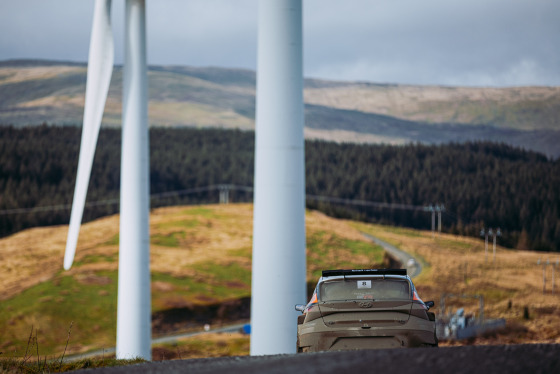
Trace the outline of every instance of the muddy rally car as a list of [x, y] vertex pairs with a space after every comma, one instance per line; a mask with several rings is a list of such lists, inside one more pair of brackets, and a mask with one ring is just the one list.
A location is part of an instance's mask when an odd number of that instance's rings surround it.
[[298, 316], [297, 352], [408, 347], [438, 346], [435, 327], [435, 314], [428, 310], [435, 305], [432, 301], [424, 302], [420, 299], [410, 278], [406, 273], [406, 269], [364, 269], [360, 270], [324, 270], [311, 299], [307, 305], [296, 305], [296, 310], [301, 311], [302, 315]]

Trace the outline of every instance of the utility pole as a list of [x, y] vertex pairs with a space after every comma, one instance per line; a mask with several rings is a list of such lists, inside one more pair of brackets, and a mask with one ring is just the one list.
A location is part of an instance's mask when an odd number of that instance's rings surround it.
[[436, 209], [438, 213], [438, 237], [440, 233], [441, 235], [441, 207], [437, 205], [436, 204]]
[[556, 263], [551, 263], [552, 267], [552, 284], [551, 288], [552, 290], [552, 294], [554, 294], [555, 278], [555, 270], [557, 266], [560, 266], [560, 260], [557, 260]]
[[436, 212], [433, 206], [430, 205], [430, 209], [432, 212], [432, 239], [435, 237], [436, 233]]
[[494, 232], [493, 233], [491, 228], [490, 231], [490, 235], [494, 236], [493, 237], [493, 262], [495, 265], [496, 249], [496, 237], [502, 235], [500, 228], [499, 228]]
[[229, 204], [229, 194], [231, 186], [232, 185], [219, 185], [219, 203], [222, 204]]
[[541, 265], [542, 263], [543, 271], [543, 294], [547, 293], [546, 292], [546, 266], [549, 265], [549, 261], [547, 260], [546, 262], [544, 261], [541, 262], [541, 259], [538, 259], [537, 264], [537, 265]]
[[480, 233], [480, 236], [485, 237], [485, 263], [487, 263], [488, 247], [488, 237], [489, 233], [491, 236], [492, 229], [490, 229], [487, 231], [483, 228]]
[[438, 214], [438, 235], [441, 234], [441, 230], [442, 222], [441, 213], [445, 211], [445, 208], [443, 204], [439, 205], [436, 205], [435, 208]]
[[434, 206], [430, 204], [429, 206], [424, 206], [424, 211], [428, 211], [431, 212], [431, 222], [432, 238], [435, 238], [435, 210]]
[[436, 222], [436, 211], [438, 214], [438, 234], [442, 233], [441, 232], [441, 213], [445, 211], [445, 208], [443, 204], [439, 205], [438, 204], [434, 205], [431, 204], [427, 206], [424, 206], [423, 210], [427, 212], [431, 212], [431, 224], [432, 236], [433, 240], [435, 238]]

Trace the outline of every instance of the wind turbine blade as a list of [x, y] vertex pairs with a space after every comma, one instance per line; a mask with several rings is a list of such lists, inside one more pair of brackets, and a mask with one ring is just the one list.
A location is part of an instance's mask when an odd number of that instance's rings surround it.
[[72, 266], [79, 234], [95, 150], [113, 68], [114, 56], [114, 47], [110, 14], [111, 0], [96, 0], [95, 5], [92, 30], [89, 53], [83, 127], [77, 175], [64, 261], [64, 267], [67, 271]]

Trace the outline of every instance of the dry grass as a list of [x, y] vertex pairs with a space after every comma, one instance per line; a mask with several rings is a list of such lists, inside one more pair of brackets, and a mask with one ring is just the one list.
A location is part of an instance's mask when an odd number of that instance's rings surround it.
[[377, 143], [396, 145], [403, 145], [409, 143], [410, 139], [405, 138], [384, 136], [380, 135], [361, 133], [352, 131], [342, 130], [332, 130], [308, 128], [304, 128], [304, 134], [306, 139], [318, 140], [322, 140], [340, 143], [356, 143], [360, 144]]
[[[72, 354], [109, 346], [114, 343], [117, 283], [119, 216], [111, 216], [82, 225], [73, 268], [63, 272], [62, 267], [67, 230], [66, 226], [30, 229], [0, 240], [0, 281], [2, 286], [0, 310], [0, 350], [17, 355], [24, 346], [25, 332], [33, 325], [41, 330], [40, 340], [43, 354], [52, 354], [60, 351], [64, 333], [63, 327], [74, 320], [74, 334], [67, 351]], [[156, 209], [151, 212], [150, 232], [151, 238], [152, 306], [153, 314], [161, 316], [183, 309], [199, 310], [250, 296], [253, 210], [251, 203], [181, 207], [171, 207]], [[320, 269], [336, 266], [359, 267], [377, 266], [382, 260], [381, 250], [367, 242], [355, 228], [317, 212], [307, 212], [308, 260], [308, 280], [314, 282]], [[189, 328], [195, 321], [187, 320], [181, 328]], [[161, 327], [168, 328], [163, 321]]]
[[61, 75], [81, 73], [85, 74], [86, 70], [86, 67], [74, 66], [46, 66], [42, 67], [16, 67], [18, 68], [6, 67], [0, 68], [0, 73], [2, 84], [10, 84], [23, 82], [31, 80], [56, 78]]
[[[442, 293], [465, 294], [483, 294], [485, 303], [485, 316], [491, 318], [505, 318], [510, 328], [501, 334], [477, 339], [477, 344], [498, 343], [560, 343], [560, 268], [557, 268], [555, 295], [551, 294], [552, 267], [547, 267], [547, 293], [543, 294], [543, 279], [542, 266], [537, 266], [538, 259], [556, 260], [560, 255], [508, 249], [498, 246], [495, 263], [493, 262], [492, 243], [489, 243], [488, 258], [485, 262], [484, 240], [444, 234], [433, 239], [431, 232], [391, 228], [382, 226], [353, 223], [355, 227], [375, 235], [424, 260], [430, 265], [415, 281], [423, 300], [435, 300], [438, 307]], [[467, 312], [478, 313], [478, 302], [474, 300], [448, 299], [446, 303], [454, 308], [465, 307]], [[528, 308], [529, 320], [523, 318], [524, 308]], [[509, 329], [514, 336], [510, 336]]]
[[201, 128], [206, 127], [235, 128], [248, 130], [254, 128], [254, 121], [231, 110], [216, 110], [216, 108], [206, 105], [187, 102], [168, 102], [152, 100], [149, 105], [150, 122], [162, 126], [175, 126], [179, 124]]
[[157, 209], [151, 214], [151, 234], [169, 237], [178, 232], [184, 233], [177, 236], [177, 246], [165, 246], [152, 243], [151, 252], [152, 256], [151, 261], [152, 271], [163, 272], [176, 276], [187, 276], [192, 275], [192, 264], [208, 261], [217, 261], [222, 264], [240, 260], [237, 250], [246, 249], [249, 254], [252, 243], [250, 234], [252, 230], [252, 205], [246, 204], [233, 204], [231, 205], [217, 205], [195, 209], [187, 209], [183, 207], [176, 207]]
[[[53, 227], [36, 228], [25, 230], [0, 240], [0, 286], [2, 290], [0, 294], [0, 300], [4, 300], [29, 288], [34, 285], [50, 280], [62, 269], [67, 232], [67, 226], [51, 226]], [[76, 255], [76, 262], [92, 253], [108, 254], [115, 249], [101, 245], [110, 238], [118, 233], [118, 220], [114, 217], [108, 217], [83, 225], [80, 235]], [[116, 269], [116, 265], [111, 266]]]
[[65, 360], [66, 350], [70, 338], [72, 325], [70, 326], [64, 350], [60, 356], [47, 357], [39, 355], [39, 346], [38, 331], [32, 328], [28, 339], [24, 354], [19, 357], [14, 357], [0, 356], [0, 373], [10, 374], [29, 373], [54, 373], [65, 372], [88, 368], [110, 367], [115, 366], [122, 366], [142, 363], [146, 361], [140, 358], [132, 359], [122, 359], [118, 360], [113, 357], [103, 357], [90, 359], [72, 360]]
[[[516, 105], [527, 103], [554, 101], [560, 96], [560, 87], [490, 88], [462, 87], [420, 86], [399, 85], [391, 86], [378, 86], [359, 83], [349, 83], [345, 86], [324, 88], [306, 88], [305, 93], [305, 102], [309, 104], [322, 105], [339, 109], [354, 110], [368, 113], [383, 114], [413, 121], [441, 123], [449, 122], [460, 123], [468, 123], [477, 122], [477, 116], [483, 113], [490, 114], [484, 106], [491, 104], [495, 106], [510, 106], [514, 109]], [[527, 123], [524, 129], [534, 129], [535, 124]], [[553, 130], [557, 125], [549, 125]]]
[[206, 333], [195, 337], [181, 338], [177, 342], [170, 344], [161, 344], [155, 345], [152, 349], [152, 359], [155, 361], [160, 361], [178, 359], [189, 359], [211, 357], [238, 356], [248, 355], [250, 350], [250, 340], [249, 335], [238, 333]]
[[[238, 263], [244, 267], [250, 268], [250, 257], [252, 242], [253, 209], [251, 204], [232, 204], [194, 207], [168, 207], [153, 210], [150, 219], [150, 233], [152, 237], [151, 252], [151, 268], [153, 272], [165, 273], [175, 277], [193, 276], [193, 264], [202, 263], [209, 261], [218, 264]], [[67, 230], [67, 226], [54, 226], [26, 230], [0, 240], [0, 300], [7, 299], [35, 285], [53, 279], [62, 269]], [[74, 276], [102, 271], [117, 269], [119, 216], [115, 215], [84, 224], [81, 229], [76, 254], [74, 267], [66, 274]], [[309, 234], [319, 231], [326, 231], [345, 239], [364, 241], [358, 230], [313, 210], [307, 214], [307, 230]], [[176, 242], [166, 242], [165, 238], [175, 238]], [[93, 257], [99, 257], [98, 261], [87, 261]], [[246, 255], [240, 257], [240, 252]]]
[[[549, 294], [542, 294], [542, 268], [535, 265], [539, 258], [556, 261], [556, 257], [533, 252], [508, 250], [499, 246], [494, 266], [490, 249], [487, 264], [484, 259], [484, 241], [444, 234], [435, 239], [427, 232], [337, 220], [311, 210], [306, 217], [308, 253], [308, 281], [315, 282], [319, 271], [325, 268], [379, 266], [382, 260], [377, 250], [362, 237], [360, 230], [377, 236], [419, 257], [425, 266], [423, 274], [415, 280], [423, 300], [435, 300], [437, 308], [441, 293], [447, 292], [485, 295], [486, 316], [492, 318], [507, 318], [508, 331], [477, 339], [475, 344], [546, 342], [560, 342], [560, 293], [550, 295], [550, 266], [547, 274]], [[71, 320], [75, 321], [75, 341], [70, 342], [68, 353], [79, 353], [114, 343], [114, 316], [118, 251], [119, 216], [111, 216], [83, 225], [78, 243], [75, 266], [68, 272], [61, 271], [67, 230], [66, 226], [30, 229], [0, 240], [0, 296], [3, 319], [0, 347], [6, 352], [19, 345], [31, 325], [40, 327], [45, 340], [41, 346], [52, 345], [50, 352], [60, 352], [65, 340], [63, 328]], [[253, 212], [251, 203], [186, 207], [169, 207], [152, 210], [150, 228], [153, 307], [155, 311], [220, 302], [250, 295], [250, 280]], [[73, 318], [83, 314], [80, 309], [71, 310], [79, 297], [85, 308], [93, 301], [103, 311], [87, 308], [108, 318], [93, 325]], [[454, 308], [464, 306], [469, 311], [478, 312], [476, 301], [450, 300], [446, 303]], [[52, 318], [63, 311], [55, 309], [58, 304], [67, 314], [62, 322]], [[524, 318], [525, 307], [529, 313], [529, 319]], [[556, 286], [560, 292], [559, 271]]]

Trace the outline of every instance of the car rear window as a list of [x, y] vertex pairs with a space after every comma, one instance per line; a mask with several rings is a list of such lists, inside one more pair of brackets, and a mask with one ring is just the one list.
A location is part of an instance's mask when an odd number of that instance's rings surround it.
[[357, 279], [353, 279], [335, 280], [323, 282], [320, 287], [320, 301], [326, 301], [349, 300], [361, 299], [384, 300], [407, 299], [411, 298], [409, 282], [405, 280], [393, 279]]

